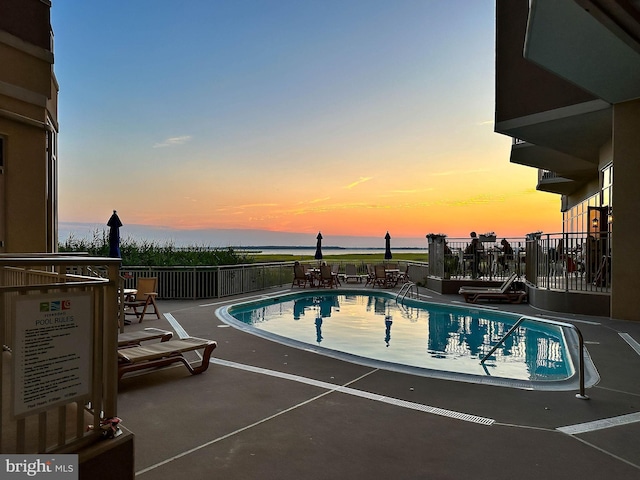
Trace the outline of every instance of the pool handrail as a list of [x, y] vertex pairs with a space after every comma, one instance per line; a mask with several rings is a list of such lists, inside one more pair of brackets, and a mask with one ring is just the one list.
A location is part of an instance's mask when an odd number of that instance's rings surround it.
[[404, 283], [401, 288], [398, 292], [396, 296], [396, 302], [398, 303], [402, 303], [406, 297], [409, 292], [415, 287], [416, 295], [416, 297], [419, 297], [418, 293], [417, 286], [414, 282], [408, 281], [408, 282]]
[[483, 364], [516, 329], [526, 320], [530, 320], [538, 323], [549, 324], [565, 328], [569, 328], [575, 331], [578, 337], [579, 345], [579, 374], [580, 392], [575, 396], [579, 399], [588, 400], [589, 396], [585, 394], [584, 365], [584, 342], [583, 337], [580, 331], [575, 325], [565, 322], [558, 321], [527, 316], [521, 316], [515, 323], [503, 336], [489, 352], [481, 359], [480, 363]]

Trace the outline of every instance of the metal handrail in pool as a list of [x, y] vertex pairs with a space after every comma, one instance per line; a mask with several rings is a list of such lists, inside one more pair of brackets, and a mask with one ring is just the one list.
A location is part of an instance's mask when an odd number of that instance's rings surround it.
[[[409, 281], [409, 282], [404, 283], [396, 296], [396, 302], [398, 302], [402, 303], [406, 297], [409, 292], [415, 287], [416, 295], [417, 298], [418, 296], [417, 285], [413, 282]], [[403, 297], [400, 299], [401, 295]]]
[[579, 371], [580, 393], [576, 394], [576, 398], [586, 400], [590, 399], [585, 393], [584, 368], [584, 342], [583, 337], [579, 329], [574, 325], [569, 323], [537, 318], [526, 316], [522, 316], [515, 323], [486, 355], [481, 359], [480, 363], [483, 364], [516, 329], [526, 320], [531, 320], [535, 322], [548, 324], [573, 329], [577, 334], [579, 342]]

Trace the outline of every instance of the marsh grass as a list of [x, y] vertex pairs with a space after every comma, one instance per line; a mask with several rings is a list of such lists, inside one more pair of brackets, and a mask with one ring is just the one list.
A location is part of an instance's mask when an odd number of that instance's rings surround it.
[[[233, 248], [214, 248], [207, 246], [199, 246], [177, 247], [171, 242], [161, 243], [145, 241], [139, 241], [129, 238], [121, 239], [120, 247], [123, 266], [206, 266], [229, 265], [245, 263], [253, 263], [253, 259], [244, 254], [236, 253]], [[108, 232], [104, 231], [94, 231], [92, 240], [80, 239], [71, 236], [64, 241], [59, 243], [59, 252], [82, 252], [94, 256], [109, 256]]]

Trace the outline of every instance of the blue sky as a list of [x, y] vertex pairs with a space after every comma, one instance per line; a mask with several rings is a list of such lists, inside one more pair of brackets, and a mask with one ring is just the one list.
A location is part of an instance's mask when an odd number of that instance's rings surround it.
[[[55, 71], [60, 84], [60, 221], [98, 223], [116, 208], [125, 224], [174, 227], [181, 229], [242, 229], [346, 235], [373, 235], [390, 230], [398, 236], [424, 237], [429, 231], [456, 234], [473, 230], [515, 235], [560, 228], [559, 200], [554, 196], [534, 191], [536, 170], [508, 164], [510, 139], [493, 133], [494, 5], [490, 0], [200, 1], [157, 1], [64, 2], [53, 0], [52, 21], [55, 37]], [[537, 217], [523, 223], [521, 209], [536, 205]]]

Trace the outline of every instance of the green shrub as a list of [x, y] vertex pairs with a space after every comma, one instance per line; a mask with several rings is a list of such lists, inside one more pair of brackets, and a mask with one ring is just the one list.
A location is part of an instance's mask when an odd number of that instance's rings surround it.
[[[121, 240], [120, 247], [123, 266], [206, 266], [229, 265], [244, 263], [252, 263], [252, 259], [243, 254], [236, 253], [233, 248], [215, 248], [207, 246], [199, 246], [177, 247], [170, 241], [163, 244], [144, 240], [139, 241], [129, 238]], [[92, 256], [109, 256], [109, 244], [107, 231], [94, 231], [92, 240], [78, 239], [71, 236], [64, 241], [59, 243], [59, 252], [84, 252]]]

